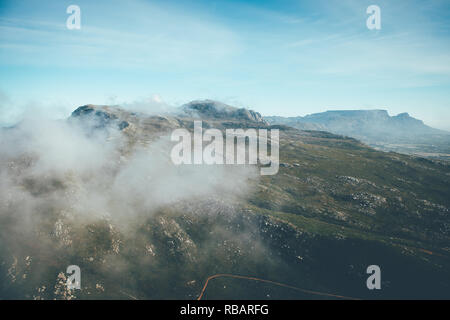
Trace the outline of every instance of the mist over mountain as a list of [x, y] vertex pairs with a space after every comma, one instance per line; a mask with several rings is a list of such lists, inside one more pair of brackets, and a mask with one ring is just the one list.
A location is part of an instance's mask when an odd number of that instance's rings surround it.
[[259, 113], [254, 111], [243, 108], [237, 108], [217, 101], [211, 100], [196, 100], [198, 101], [193, 101], [182, 106], [181, 109], [188, 115], [205, 119], [232, 119], [240, 121], [249, 122], [254, 122], [265, 125], [269, 125], [268, 124]]
[[315, 130], [324, 131], [356, 138], [374, 147], [384, 150], [435, 157], [440, 157], [444, 158], [450, 156], [450, 132], [445, 131], [432, 128], [424, 124], [423, 121], [413, 118], [407, 113], [402, 113], [395, 116], [390, 116], [386, 110], [343, 110], [339, 111], [328, 111], [309, 115], [302, 117], [280, 117], [276, 116], [268, 117], [264, 117], [270, 124], [281, 124], [288, 125], [303, 130]]
[[[323, 131], [304, 131], [284, 125], [270, 125], [256, 112], [209, 100], [192, 102], [169, 113], [154, 114], [115, 106], [84, 105], [76, 108], [67, 120], [53, 121], [32, 114], [14, 127], [0, 130], [0, 299], [197, 299], [208, 276], [225, 273], [265, 279], [312, 291], [300, 291], [274, 285], [241, 279], [215, 279], [204, 294], [205, 299], [304, 299], [319, 298], [336, 299], [342, 295], [358, 298], [448, 298], [450, 261], [450, 219], [450, 168], [448, 163], [375, 150], [355, 139]], [[172, 131], [181, 128], [193, 132], [193, 121], [201, 119], [205, 127], [280, 129], [280, 170], [275, 176], [259, 176], [258, 165], [174, 165], [169, 157], [173, 143], [169, 138]], [[383, 289], [377, 293], [366, 289], [366, 267], [373, 264], [381, 265], [383, 275]], [[82, 273], [82, 290], [70, 290], [65, 286], [67, 265], [79, 265]]]

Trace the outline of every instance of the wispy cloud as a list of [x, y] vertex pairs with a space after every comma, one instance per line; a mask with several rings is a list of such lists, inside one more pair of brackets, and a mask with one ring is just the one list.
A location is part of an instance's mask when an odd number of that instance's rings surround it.
[[[450, 21], [445, 13], [450, 9], [449, 1], [400, 1], [380, 0], [376, 3], [381, 7], [382, 30], [370, 31], [366, 26], [368, 0], [262, 1], [174, 1], [154, 2], [131, 0], [125, 4], [116, 0], [95, 2], [78, 0], [82, 13], [82, 30], [67, 30], [65, 26], [66, 12], [62, 2], [10, 2], [8, 9], [0, 12], [0, 86], [14, 97], [27, 97], [39, 100], [63, 98], [77, 103], [100, 102], [115, 94], [122, 101], [134, 101], [157, 92], [169, 101], [186, 102], [190, 99], [203, 98], [223, 99], [234, 97], [246, 105], [268, 114], [275, 106], [284, 114], [297, 115], [301, 106], [311, 112], [321, 111], [330, 105], [382, 105], [411, 112], [422, 119], [434, 112], [435, 118], [442, 118], [442, 110], [448, 109], [450, 96]], [[429, 107], [429, 97], [433, 97], [433, 106]], [[425, 110], [420, 104], [428, 106]]]
[[180, 13], [170, 14], [155, 6], [146, 5], [147, 15], [135, 17], [135, 12], [123, 11], [122, 19], [132, 21], [138, 27], [124, 28], [120, 25], [116, 27], [114, 19], [108, 22], [103, 18], [97, 21], [83, 23], [81, 30], [72, 31], [66, 29], [64, 24], [48, 21], [0, 18], [0, 36], [1, 50], [0, 55], [10, 64], [96, 67], [133, 68], [156, 68], [162, 66], [194, 67], [204, 63], [205, 58], [213, 62], [234, 54], [239, 48], [238, 38], [227, 28], [211, 22], [193, 19]]

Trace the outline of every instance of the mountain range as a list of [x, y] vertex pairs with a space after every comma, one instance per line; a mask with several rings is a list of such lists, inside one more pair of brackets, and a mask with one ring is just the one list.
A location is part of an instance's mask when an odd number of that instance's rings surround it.
[[[264, 118], [256, 112], [211, 101], [194, 101], [169, 114], [154, 115], [130, 111], [116, 106], [87, 105], [76, 108], [70, 117], [63, 121], [28, 120], [0, 133], [0, 299], [198, 299], [329, 299], [356, 298], [365, 299], [450, 298], [450, 166], [448, 162], [377, 150], [349, 136], [316, 130], [300, 130], [284, 123], [273, 124], [273, 118]], [[174, 129], [182, 128], [192, 131], [195, 119], [202, 119], [205, 128], [252, 128], [279, 129], [280, 169], [275, 176], [259, 176], [257, 166], [175, 166], [168, 157], [173, 143], [169, 138]], [[333, 113], [311, 116], [320, 125], [331, 123], [336, 127], [352, 113], [353, 131], [361, 129], [361, 118], [380, 118], [380, 123], [405, 123], [435, 134], [434, 130], [405, 115], [390, 117], [383, 111]], [[69, 290], [65, 284], [68, 265], [78, 265], [81, 270], [81, 290]], [[367, 268], [370, 264], [381, 267], [381, 290], [367, 290]], [[230, 274], [236, 277], [216, 277], [201, 294], [207, 279], [221, 274]]]
[[413, 118], [407, 113], [402, 113], [395, 116], [390, 116], [386, 110], [343, 110], [339, 111], [328, 111], [309, 115], [302, 117], [281, 117], [277, 116], [265, 117], [268, 122], [272, 124], [281, 124], [291, 126], [303, 130], [315, 130], [324, 131], [356, 138], [368, 144], [373, 147], [386, 151], [392, 151], [429, 157], [441, 158], [442, 159], [450, 157], [450, 132], [445, 131], [432, 128], [424, 124], [423, 121]]

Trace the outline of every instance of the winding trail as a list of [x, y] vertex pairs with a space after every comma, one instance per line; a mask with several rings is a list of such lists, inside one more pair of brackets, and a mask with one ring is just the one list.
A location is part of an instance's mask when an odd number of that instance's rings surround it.
[[210, 280], [217, 278], [224, 277], [250, 280], [267, 283], [282, 287], [283, 287], [295, 290], [305, 293], [310, 294], [330, 297], [349, 300], [361, 300], [361, 299], [334, 294], [315, 291], [304, 289], [273, 281], [254, 277], [245, 276], [230, 274], [216, 274], [207, 278], [207, 279], [197, 300], [201, 300], [205, 292], [207, 287]]

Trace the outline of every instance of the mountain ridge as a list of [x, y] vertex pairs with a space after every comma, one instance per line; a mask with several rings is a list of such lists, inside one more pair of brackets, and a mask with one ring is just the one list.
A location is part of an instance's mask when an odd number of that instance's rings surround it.
[[259, 112], [244, 108], [238, 108], [218, 101], [206, 99], [207, 100], [194, 100], [164, 114], [155, 114], [132, 111], [118, 106], [96, 105], [88, 104], [77, 108], [69, 117], [70, 121], [81, 119], [90, 119], [90, 121], [82, 121], [96, 128], [105, 127], [106, 124], [113, 123], [121, 130], [139, 128], [144, 123], [155, 130], [164, 129], [168, 130], [183, 126], [192, 127], [192, 120], [202, 120], [206, 127], [214, 127], [219, 129], [234, 128], [276, 128], [285, 129], [291, 127], [305, 131], [320, 131], [354, 138], [376, 149], [384, 151], [393, 151], [401, 153], [442, 160], [450, 160], [450, 132], [433, 128], [425, 124], [422, 120], [412, 117], [406, 112], [391, 116], [385, 109], [361, 110], [329, 110], [325, 112], [311, 114], [301, 117], [262, 116]]
[[218, 101], [206, 99], [207, 100], [195, 100], [185, 104], [181, 107], [183, 111], [192, 116], [197, 115], [201, 117], [211, 118], [234, 118], [246, 121], [263, 123], [264, 124], [268, 124], [261, 115], [261, 114], [250, 109], [242, 108], [238, 108]]
[[414, 154], [425, 156], [431, 156], [444, 154], [444, 158], [450, 156], [450, 132], [433, 128], [427, 125], [421, 120], [410, 116], [409, 113], [405, 112], [392, 116], [388, 114], [387, 110], [377, 109], [371, 110], [331, 110], [324, 112], [295, 117], [266, 116], [265, 119], [271, 124], [280, 124], [294, 127], [301, 130], [313, 130], [324, 131], [356, 138], [373, 147], [386, 151], [396, 151], [401, 153]]

